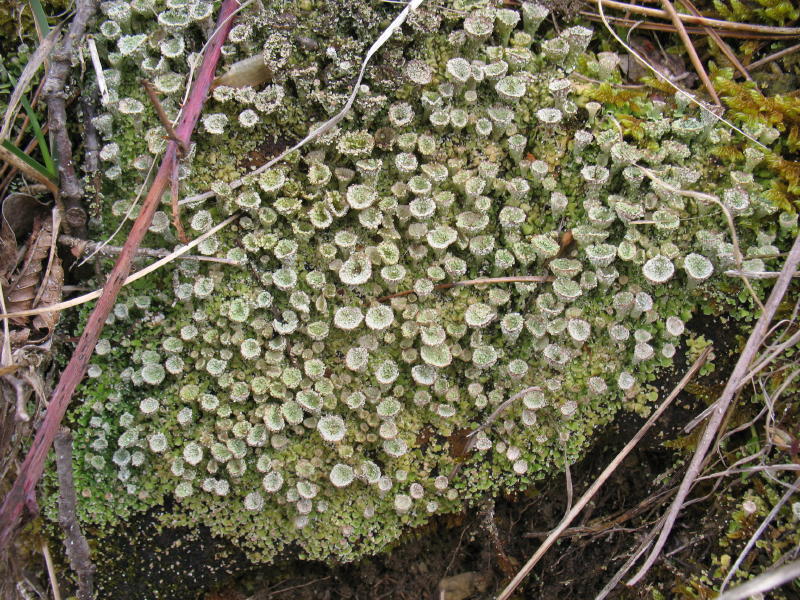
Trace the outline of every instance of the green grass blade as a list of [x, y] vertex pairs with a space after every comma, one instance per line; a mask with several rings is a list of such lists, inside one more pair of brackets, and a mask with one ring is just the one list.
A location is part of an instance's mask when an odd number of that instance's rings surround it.
[[49, 150], [48, 141], [44, 135], [37, 117], [25, 95], [19, 99], [29, 118], [33, 131], [38, 143], [41, 152], [45, 167], [50, 173], [49, 177], [53, 180], [56, 176], [56, 168]]
[[45, 38], [49, 33], [50, 29], [46, 15], [41, 4], [40, 0], [28, 0], [36, 23], [37, 30], [40, 36], [40, 40]]
[[44, 177], [52, 181], [54, 179], [46, 167], [28, 155], [18, 148], [8, 140], [3, 140], [1, 144], [6, 150], [13, 154], [19, 159], [38, 172]]

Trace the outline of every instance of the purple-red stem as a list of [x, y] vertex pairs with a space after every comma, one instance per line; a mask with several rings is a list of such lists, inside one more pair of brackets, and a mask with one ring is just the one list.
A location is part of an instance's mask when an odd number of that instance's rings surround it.
[[[153, 215], [168, 184], [176, 160], [179, 142], [170, 141], [157, 174], [145, 199], [140, 213], [134, 224], [98, 301], [90, 316], [71, 359], [64, 371], [49, 403], [44, 420], [19, 471], [18, 477], [0, 507], [0, 551], [7, 551], [26, 504], [32, 511], [36, 509], [35, 488], [43, 472], [45, 460], [76, 387], [84, 376], [93, 350], [125, 279], [129, 274], [132, 260], [151, 223]], [[182, 143], [187, 144], [196, 125], [212, 82], [223, 44], [233, 23], [232, 16], [239, 6], [239, 0], [224, 0], [218, 17], [216, 33], [209, 44], [187, 102], [183, 109], [176, 131], [177, 137]]]

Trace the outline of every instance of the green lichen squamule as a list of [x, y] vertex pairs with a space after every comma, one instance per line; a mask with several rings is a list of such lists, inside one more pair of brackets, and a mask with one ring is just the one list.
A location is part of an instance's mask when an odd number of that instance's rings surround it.
[[[735, 215], [747, 269], [764, 270], [798, 220], [764, 200], [768, 182], [752, 173], [757, 155], [724, 166], [712, 159], [715, 145], [732, 143], [729, 131], [680, 99], [632, 101], [624, 111], [587, 101], [569, 75], [577, 68], [617, 78], [616, 66], [601, 68], [588, 49], [592, 31], [574, 26], [549, 39], [537, 30], [547, 11], [529, 2], [514, 11], [461, 1], [447, 9], [423, 6], [378, 54], [348, 118], [279, 166], [232, 191], [227, 184], [288, 140], [298, 139], [341, 107], [368, 44], [388, 21], [396, 7], [345, 2], [297, 3], [296, 15], [273, 10], [241, 16], [223, 53], [229, 64], [261, 52], [274, 78], [256, 89], [216, 87], [181, 173], [184, 195], [214, 187], [217, 198], [182, 211], [191, 235], [199, 235], [236, 210], [244, 213], [235, 225], [200, 245], [202, 254], [234, 258], [241, 266], [185, 262], [120, 299], [69, 419], [74, 428], [76, 481], [83, 521], [105, 527], [174, 497], [166, 524], [203, 525], [243, 546], [254, 560], [268, 561], [291, 543], [307, 558], [344, 561], [381, 550], [410, 528], [502, 490], [524, 487], [577, 459], [621, 409], [643, 412], [658, 394], [656, 375], [693, 335], [685, 325], [701, 306], [724, 303], [740, 285], [722, 272], [735, 266], [733, 246], [720, 209], [671, 191], [684, 187], [717, 194]], [[164, 145], [163, 132], [148, 109], [137, 80], [147, 75], [164, 96], [168, 112], [177, 108], [188, 68], [210, 25], [211, 4], [136, 0], [129, 3], [106, 2], [97, 33], [112, 97], [96, 124], [107, 141], [105, 193], [112, 207], [95, 226], [109, 230], [130, 205], [131, 191]], [[485, 422], [497, 405], [525, 388], [534, 388], [480, 433], [460, 469], [451, 442]], [[552, 275], [550, 282], [467, 286], [436, 292], [436, 284], [468, 279], [519, 275]], [[175, 243], [167, 215], [159, 212], [152, 228], [154, 246]], [[622, 136], [625, 118], [636, 120], [638, 137]], [[414, 293], [379, 304], [376, 299], [405, 289]], [[646, 178], [639, 166], [647, 167], [672, 188]], [[560, 248], [567, 230], [575, 244]]]

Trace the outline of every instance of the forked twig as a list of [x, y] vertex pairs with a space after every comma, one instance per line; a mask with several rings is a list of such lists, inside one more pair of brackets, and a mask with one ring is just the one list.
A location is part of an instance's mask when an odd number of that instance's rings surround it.
[[779, 277], [751, 334], [719, 399], [697, 446], [675, 498], [668, 511], [658, 538], [645, 563], [636, 575], [627, 584], [633, 585], [640, 581], [654, 563], [663, 548], [681, 509], [696, 479], [700, 473], [708, 451], [715, 438], [741, 380], [749, 370], [751, 363], [763, 341], [766, 332], [792, 280], [792, 276], [800, 263], [800, 235], [795, 240]]
[[719, 97], [699, 58], [692, 42], [678, 14], [670, 0], [661, 0], [662, 5], [670, 17], [684, 46], [697, 73], [717, 107], [721, 105]]
[[73, 53], [83, 37], [88, 22], [96, 11], [98, 0], [78, 0], [76, 4], [76, 12], [67, 32], [51, 56], [51, 61], [43, 90], [43, 96], [47, 104], [49, 128], [54, 140], [59, 178], [60, 197], [64, 205], [63, 219], [68, 231], [80, 237], [86, 237], [87, 212], [83, 205], [83, 187], [77, 175], [73, 155], [73, 146], [68, 134], [68, 127], [66, 111], [66, 81], [72, 66]]
[[181, 150], [184, 155], [188, 153], [188, 144], [177, 136], [172, 122], [167, 115], [152, 84], [148, 80], [144, 78], [140, 80], [162, 126], [165, 130], [168, 139], [176, 143], [180, 146]]
[[[434, 291], [439, 291], [461, 286], [506, 283], [537, 283], [554, 281], [554, 277], [550, 276], [512, 276], [508, 277], [482, 278], [439, 284], [434, 286]], [[384, 302], [396, 298], [407, 296], [415, 292], [411, 290], [404, 291], [395, 293], [378, 298], [376, 302]]]
[[514, 578], [498, 596], [496, 600], [507, 600], [539, 561], [585, 507], [616, 469], [624, 460], [704, 364], [711, 351], [711, 347], [707, 347], [695, 361], [678, 384], [635, 435], [620, 451], [573, 507]]

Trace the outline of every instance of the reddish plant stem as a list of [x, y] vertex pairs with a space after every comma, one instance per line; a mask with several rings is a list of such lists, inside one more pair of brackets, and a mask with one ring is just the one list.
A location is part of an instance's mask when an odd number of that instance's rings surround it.
[[[114, 305], [123, 282], [129, 273], [132, 261], [141, 242], [151, 223], [153, 215], [168, 184], [178, 152], [179, 143], [170, 141], [157, 174], [111, 274], [79, 340], [70, 362], [63, 372], [48, 406], [44, 420], [19, 471], [18, 477], [0, 507], [0, 552], [7, 551], [26, 504], [32, 512], [36, 510], [35, 488], [43, 472], [45, 460], [76, 387], [84, 377], [88, 363], [107, 317]], [[176, 129], [177, 138], [187, 144], [198, 120], [212, 82], [223, 44], [233, 23], [232, 15], [239, 6], [238, 0], [225, 0], [220, 10], [216, 33], [208, 48]]]

